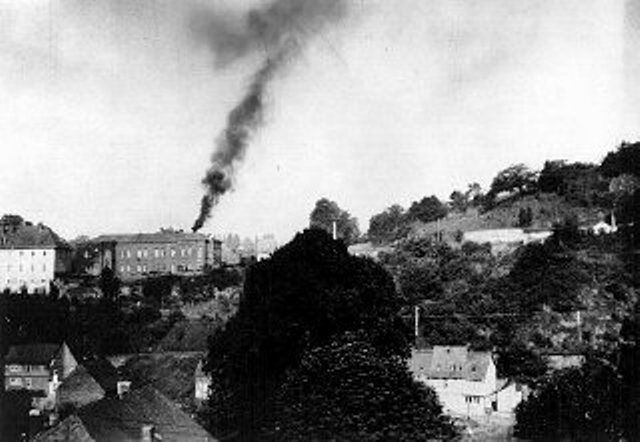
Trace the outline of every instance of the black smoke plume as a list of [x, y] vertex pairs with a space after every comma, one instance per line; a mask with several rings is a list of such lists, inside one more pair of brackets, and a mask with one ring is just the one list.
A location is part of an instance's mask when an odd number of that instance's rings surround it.
[[345, 0], [277, 0], [266, 7], [250, 11], [239, 28], [231, 20], [208, 10], [196, 11], [192, 21], [192, 30], [197, 37], [211, 48], [215, 56], [215, 67], [221, 69], [240, 58], [264, 50], [264, 59], [258, 70], [254, 73], [244, 96], [227, 117], [226, 126], [216, 140], [215, 150], [211, 158], [211, 164], [202, 181], [206, 194], [202, 197], [200, 213], [192, 228], [195, 232], [202, 227], [221, 197], [233, 187], [235, 169], [243, 158], [253, 135], [262, 124], [265, 108], [265, 97], [269, 83], [283, 68], [300, 54], [306, 42], [321, 31], [325, 25], [340, 19], [346, 12]]

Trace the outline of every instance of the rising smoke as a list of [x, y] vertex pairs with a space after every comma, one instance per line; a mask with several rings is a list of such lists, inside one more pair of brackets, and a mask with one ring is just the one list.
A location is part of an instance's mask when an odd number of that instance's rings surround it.
[[209, 11], [199, 11], [193, 16], [192, 29], [196, 36], [206, 43], [214, 53], [216, 69], [220, 69], [240, 58], [263, 51], [264, 59], [259, 68], [253, 75], [246, 93], [227, 117], [226, 126], [216, 140], [215, 150], [211, 158], [211, 164], [202, 181], [206, 194], [202, 197], [200, 213], [193, 226], [193, 232], [202, 227], [221, 197], [233, 187], [235, 169], [244, 157], [252, 136], [264, 121], [265, 97], [269, 84], [287, 65], [298, 57], [307, 42], [321, 31], [325, 25], [335, 22], [346, 15], [346, 0], [277, 0], [263, 8], [251, 10], [245, 18], [240, 28], [227, 18]]

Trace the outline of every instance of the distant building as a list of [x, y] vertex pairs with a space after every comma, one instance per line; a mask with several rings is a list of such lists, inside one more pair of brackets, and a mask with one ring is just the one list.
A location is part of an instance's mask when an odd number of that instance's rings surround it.
[[25, 289], [28, 293], [41, 292], [48, 293], [52, 282], [57, 275], [65, 273], [70, 269], [71, 249], [66, 243], [49, 228], [41, 224], [34, 225], [16, 216], [5, 216], [0, 219], [0, 291], [8, 290], [15, 293]]
[[61, 381], [68, 377], [79, 365], [65, 342], [61, 344], [32, 344], [11, 346], [5, 359], [4, 375], [5, 381], [5, 389], [23, 389], [40, 393], [41, 398], [34, 405], [38, 408], [52, 407], [55, 402], [56, 391]]
[[152, 387], [147, 386], [138, 390], [134, 390], [119, 398], [104, 398], [79, 409], [53, 427], [39, 434], [32, 440], [37, 442], [52, 441], [85, 442], [118, 441], [137, 441], [150, 442], [158, 440], [165, 442], [191, 441], [196, 442], [212, 442], [216, 440], [212, 436], [176, 405]]
[[514, 228], [505, 228], [501, 229], [492, 229], [469, 231], [463, 232], [463, 242], [472, 242], [480, 244], [489, 243], [492, 248], [492, 252], [497, 253], [506, 250], [508, 250], [514, 246], [525, 245], [531, 243], [537, 243], [544, 242], [547, 238], [551, 236], [553, 232], [549, 230], [537, 230]]
[[202, 359], [198, 364], [196, 368], [194, 377], [195, 385], [194, 393], [196, 406], [202, 404], [209, 396], [209, 388], [211, 384], [211, 378], [203, 369], [204, 362]]
[[150, 233], [111, 235], [103, 235], [86, 242], [77, 245], [74, 266], [76, 272], [97, 275], [106, 267], [111, 268], [118, 277], [124, 280], [129, 280], [148, 276], [164, 274], [193, 274], [202, 272], [206, 267], [218, 267], [221, 263], [221, 242], [217, 240], [201, 234], [169, 230], [161, 230], [160, 232]]
[[413, 350], [409, 365], [411, 371], [415, 379], [424, 383], [434, 389], [438, 396], [445, 412], [465, 416], [480, 416], [496, 410], [496, 395], [497, 387], [496, 368], [491, 352], [485, 352], [471, 351], [467, 346], [434, 346], [434, 348]]

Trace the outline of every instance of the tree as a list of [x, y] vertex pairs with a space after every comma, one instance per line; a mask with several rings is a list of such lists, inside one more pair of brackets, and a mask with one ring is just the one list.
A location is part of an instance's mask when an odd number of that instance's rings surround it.
[[518, 214], [518, 221], [517, 226], [520, 227], [529, 227], [531, 224], [533, 220], [533, 213], [531, 208], [529, 207], [525, 207], [527, 208], [520, 208]]
[[442, 414], [442, 409], [433, 390], [414, 380], [402, 359], [382, 357], [372, 345], [353, 334], [346, 334], [325, 345], [305, 352], [298, 367], [290, 371], [285, 381], [278, 391], [274, 421], [269, 429], [276, 440], [385, 440], [408, 441], [451, 440], [456, 434], [453, 424]]
[[622, 174], [631, 174], [640, 177], [640, 141], [632, 144], [623, 142], [616, 151], [608, 153], [602, 162], [600, 168], [600, 172], [605, 176], [610, 178], [618, 176]]
[[450, 206], [453, 211], [465, 213], [469, 205], [468, 196], [460, 191], [456, 190], [451, 193], [449, 198], [450, 200]]
[[565, 369], [554, 373], [545, 379], [533, 394], [516, 408], [516, 422], [514, 433], [515, 437], [532, 440], [622, 440], [621, 415], [619, 405], [621, 386], [615, 367], [606, 361], [587, 361], [584, 366]]
[[491, 186], [489, 193], [494, 197], [503, 192], [516, 192], [523, 194], [535, 190], [537, 182], [536, 173], [531, 170], [523, 164], [515, 164], [499, 172], [493, 180]]
[[367, 234], [370, 241], [379, 244], [393, 241], [406, 235], [408, 228], [403, 208], [399, 205], [393, 205], [382, 212], [373, 216], [370, 220], [369, 227]]
[[467, 191], [465, 193], [466, 200], [467, 200], [469, 205], [474, 207], [480, 205], [482, 201], [483, 197], [483, 192], [481, 186], [476, 182], [475, 182], [468, 185]]
[[297, 365], [304, 350], [313, 347], [327, 344], [333, 337], [348, 331], [362, 331], [370, 344], [384, 356], [408, 356], [410, 333], [399, 314], [400, 305], [391, 276], [379, 265], [370, 260], [351, 256], [343, 243], [334, 241], [323, 230], [311, 229], [296, 236], [290, 243], [276, 251], [271, 258], [254, 264], [247, 270], [243, 294], [238, 311], [223, 331], [216, 333], [210, 343], [208, 367], [216, 387], [209, 403], [210, 411], [207, 420], [219, 434], [241, 431], [244, 438], [254, 439], [273, 408], [274, 395], [287, 370]]
[[118, 297], [120, 288], [120, 282], [113, 271], [110, 267], [104, 267], [101, 272], [99, 282], [99, 287], [101, 290], [104, 298], [108, 300], [114, 300]]
[[353, 244], [360, 236], [357, 219], [353, 217], [346, 211], [341, 209], [337, 203], [326, 198], [321, 198], [316, 204], [310, 215], [310, 227], [321, 229], [332, 235], [333, 229], [333, 223], [336, 223], [337, 236], [343, 240], [347, 244]]
[[434, 195], [422, 198], [422, 200], [413, 202], [408, 211], [407, 216], [410, 220], [418, 220], [425, 223], [431, 222], [444, 217], [447, 215], [447, 207]]

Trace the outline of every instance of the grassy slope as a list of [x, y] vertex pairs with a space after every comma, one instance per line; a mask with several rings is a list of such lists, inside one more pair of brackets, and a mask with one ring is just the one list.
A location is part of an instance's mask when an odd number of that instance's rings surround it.
[[465, 213], [452, 213], [438, 222], [422, 223], [415, 223], [412, 229], [412, 234], [419, 237], [433, 235], [439, 229], [443, 232], [447, 240], [452, 240], [456, 231], [469, 231], [489, 229], [511, 228], [517, 226], [518, 214], [521, 208], [531, 208], [533, 215], [533, 222], [530, 227], [534, 229], [550, 229], [554, 223], [562, 220], [571, 215], [577, 215], [580, 224], [592, 224], [598, 221], [601, 209], [580, 207], [569, 203], [565, 198], [552, 194], [537, 194], [523, 197], [519, 199], [504, 201], [491, 210], [481, 214], [477, 209], [470, 209]]

